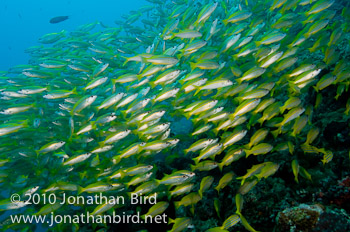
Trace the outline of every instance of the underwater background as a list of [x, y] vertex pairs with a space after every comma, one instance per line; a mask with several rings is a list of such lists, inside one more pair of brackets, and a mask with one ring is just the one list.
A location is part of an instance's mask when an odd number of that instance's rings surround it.
[[350, 97], [349, 35], [350, 29], [350, 3], [345, 0], [213, 0], [75, 1], [0, 1], [0, 17], [2, 24], [0, 78], [0, 231], [209, 231], [350, 231]]
[[[113, 25], [115, 20], [121, 20], [123, 15], [127, 15], [130, 11], [135, 10], [149, 3], [144, 0], [116, 1], [112, 0], [102, 0], [98, 2], [94, 1], [85, 1], [65, 0], [59, 1], [53, 0], [49, 1], [41, 0], [30, 1], [18, 0], [0, 0], [0, 11], [1, 27], [3, 31], [0, 41], [1, 59], [0, 70], [6, 70], [13, 66], [20, 64], [26, 64], [30, 56], [23, 51], [31, 46], [39, 45], [38, 38], [43, 35], [48, 33], [57, 32], [64, 30], [70, 31], [74, 30], [80, 25], [97, 21], [101, 21], [108, 25]], [[55, 24], [50, 24], [50, 19], [61, 15], [70, 17], [68, 21]]]

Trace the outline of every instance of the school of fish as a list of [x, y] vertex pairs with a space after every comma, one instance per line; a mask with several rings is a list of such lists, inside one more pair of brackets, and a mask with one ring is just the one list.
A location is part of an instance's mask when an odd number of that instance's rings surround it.
[[[349, 89], [350, 67], [346, 56], [349, 49], [350, 7], [340, 7], [336, 0], [256, 0], [215, 1], [175, 0], [171, 1], [147, 0], [151, 4], [131, 13], [113, 27], [97, 22], [80, 26], [77, 30], [46, 34], [39, 39], [40, 46], [29, 47], [26, 51], [31, 57], [28, 64], [16, 66], [0, 75], [0, 185], [3, 192], [0, 201], [0, 213], [21, 209], [21, 213], [36, 214], [89, 212], [96, 215], [127, 211], [137, 212], [138, 208], [128, 203], [121, 205], [87, 205], [72, 208], [68, 205], [29, 205], [24, 202], [12, 203], [8, 197], [14, 193], [54, 193], [58, 196], [65, 194], [74, 196], [101, 193], [105, 195], [122, 195], [128, 198], [132, 192], [146, 196], [157, 193], [157, 204], [142, 206], [141, 214], [159, 215], [175, 207], [174, 217], [169, 221], [169, 232], [195, 228], [196, 206], [207, 200], [220, 214], [220, 206], [227, 201], [220, 193], [229, 187], [236, 192], [235, 199], [236, 208], [222, 216], [222, 225], [205, 228], [211, 232], [228, 231], [240, 223], [249, 231], [259, 230], [244, 217], [244, 196], [260, 182], [278, 172], [281, 164], [268, 158], [276, 153], [284, 163], [285, 156], [292, 156], [293, 160], [289, 165], [296, 181], [311, 181], [312, 177], [306, 169], [300, 165], [301, 153], [319, 154], [320, 165], [327, 165], [336, 154], [325, 148], [316, 146], [315, 142], [322, 129], [313, 125], [313, 111], [322, 105], [322, 94], [330, 88], [337, 88], [336, 100]], [[248, 158], [256, 160], [242, 177], [235, 174], [234, 168]], [[1, 225], [5, 229], [35, 229], [35, 224], [10, 224], [4, 220]], [[56, 224], [57, 231], [65, 231], [73, 225]], [[344, 107], [344, 114], [349, 115], [350, 99]], [[215, 198], [205, 196], [211, 190]], [[317, 100], [310, 100], [313, 93]]]

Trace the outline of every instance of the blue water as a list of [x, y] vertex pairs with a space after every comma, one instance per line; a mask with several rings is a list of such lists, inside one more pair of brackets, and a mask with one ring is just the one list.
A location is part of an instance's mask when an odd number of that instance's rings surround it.
[[[135, 10], [145, 5], [150, 5], [146, 0], [130, 0], [126, 1], [116, 0], [100, 0], [96, 1], [92, 0], [0, 0], [0, 27], [1, 31], [0, 42], [0, 70], [5, 71], [16, 65], [28, 63], [29, 55], [23, 52], [27, 47], [40, 45], [37, 39], [46, 33], [58, 32], [62, 30], [72, 31], [80, 25], [97, 21], [100, 21], [107, 25], [112, 27], [117, 26], [113, 21], [120, 20], [122, 16], [128, 14], [131, 10]], [[50, 24], [49, 21], [52, 17], [66, 15], [71, 17], [67, 20], [57, 24]]]

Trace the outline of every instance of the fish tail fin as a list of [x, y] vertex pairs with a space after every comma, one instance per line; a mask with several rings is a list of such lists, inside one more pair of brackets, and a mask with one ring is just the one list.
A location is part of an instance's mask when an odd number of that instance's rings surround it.
[[196, 96], [199, 92], [199, 91], [202, 89], [198, 88], [197, 89], [193, 96]]
[[72, 109], [69, 113], [71, 117], [74, 117], [75, 113], [74, 109]]
[[46, 88], [46, 90], [44, 91], [48, 92], [52, 91], [52, 86], [51, 85], [47, 85]]
[[239, 216], [243, 226], [249, 231], [254, 232], [259, 232], [255, 230], [247, 221], [243, 216], [241, 213], [237, 213]]
[[122, 115], [124, 119], [126, 119], [129, 112], [127, 111], [129, 110], [123, 110], [119, 112], [122, 114]]
[[237, 97], [234, 99], [238, 101], [238, 103], [241, 103], [244, 99], [241, 97]]
[[[32, 120], [29, 119], [27, 119], [23, 121], [21, 125], [24, 125], [22, 126], [26, 128], [29, 127], [29, 122]], [[34, 118], [34, 115], [33, 116]]]
[[161, 180], [155, 179], [155, 181], [158, 186], [161, 185]]
[[241, 186], [245, 183], [246, 179], [244, 178], [242, 178], [241, 182]]
[[184, 149], [184, 152], [186, 156], [190, 151], [188, 150], [190, 149]]
[[196, 157], [192, 159], [195, 163], [196, 164], [198, 164], [200, 160], [200, 157]]
[[260, 125], [261, 127], [264, 122], [264, 118], [262, 117], [256, 121], [261, 124]]
[[121, 159], [120, 155], [116, 155], [118, 156], [114, 156], [112, 160], [113, 160], [113, 164], [118, 164], [121, 160]]
[[190, 62], [190, 66], [193, 71], [196, 67], [196, 63], [192, 62]]
[[154, 98], [150, 100], [150, 102], [152, 106], [153, 107], [157, 101], [156, 98]]
[[149, 63], [147, 59], [148, 58], [146, 58], [142, 56], [140, 56], [141, 62], [144, 63]]
[[175, 223], [175, 219], [169, 218], [168, 224], [174, 224]]
[[[179, 201], [175, 201], [177, 202], [174, 202], [174, 205], [176, 210], [181, 206]], [[169, 222], [170, 224], [170, 221]]]
[[184, 85], [185, 81], [186, 80], [182, 79], [178, 81], [181, 85]]
[[144, 77], [143, 76], [142, 74], [137, 74], [139, 75], [136, 75], [138, 80], [140, 80]]
[[129, 57], [121, 56], [121, 58], [125, 59], [125, 60], [122, 66], [125, 66], [130, 60], [130, 58]]
[[196, 168], [196, 166], [191, 164], [190, 167], [193, 172]]
[[[63, 29], [60, 33], [64, 36], [66, 36], [67, 32], [67, 31]], [[66, 16], [68, 20], [69, 17], [70, 16]]]
[[194, 119], [190, 119], [194, 125], [199, 121], [198, 118], [192, 118]]
[[284, 107], [280, 107], [280, 113], [283, 114], [285, 110], [285, 108]]
[[153, 82], [149, 82], [148, 84], [152, 87], [150, 88], [154, 88], [158, 85]]
[[272, 131], [271, 130], [271, 134], [275, 137], [273, 138], [277, 138], [280, 133], [281, 133], [281, 129], [279, 127], [279, 129]]
[[79, 195], [84, 192], [84, 188], [83, 188], [80, 186], [78, 186], [78, 192], [77, 190], [78, 195]]
[[104, 109], [99, 107], [101, 106], [98, 106], [94, 107], [94, 108], [96, 112], [96, 114], [102, 109]]
[[218, 166], [219, 169], [222, 173], [222, 170], [224, 166], [224, 164], [223, 163], [219, 163]]
[[98, 142], [98, 145], [101, 147], [105, 145], [106, 145], [104, 141], [100, 141], [102, 142]]
[[74, 95], [78, 95], [77, 88], [76, 86], [72, 91], [72, 92]]
[[250, 142], [247, 144], [242, 146], [246, 149], [251, 149], [252, 145]]
[[203, 192], [199, 190], [198, 189], [198, 193], [201, 199], [203, 198]]
[[219, 131], [219, 129], [215, 128], [214, 127], [213, 131], [215, 135], [217, 135]]
[[237, 83], [240, 85], [243, 81], [241, 78], [237, 78], [239, 79], [236, 79]]
[[293, 131], [289, 133], [289, 135], [295, 138], [296, 138], [297, 135], [295, 131]]

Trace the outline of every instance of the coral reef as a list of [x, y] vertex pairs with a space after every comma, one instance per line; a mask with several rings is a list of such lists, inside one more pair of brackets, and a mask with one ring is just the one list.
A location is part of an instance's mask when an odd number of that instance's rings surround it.
[[322, 208], [318, 205], [310, 205], [302, 204], [292, 208], [288, 208], [284, 210], [278, 214], [277, 223], [277, 231], [282, 232], [282, 231], [299, 232], [311, 232], [315, 227], [319, 220], [320, 216], [323, 212]]

